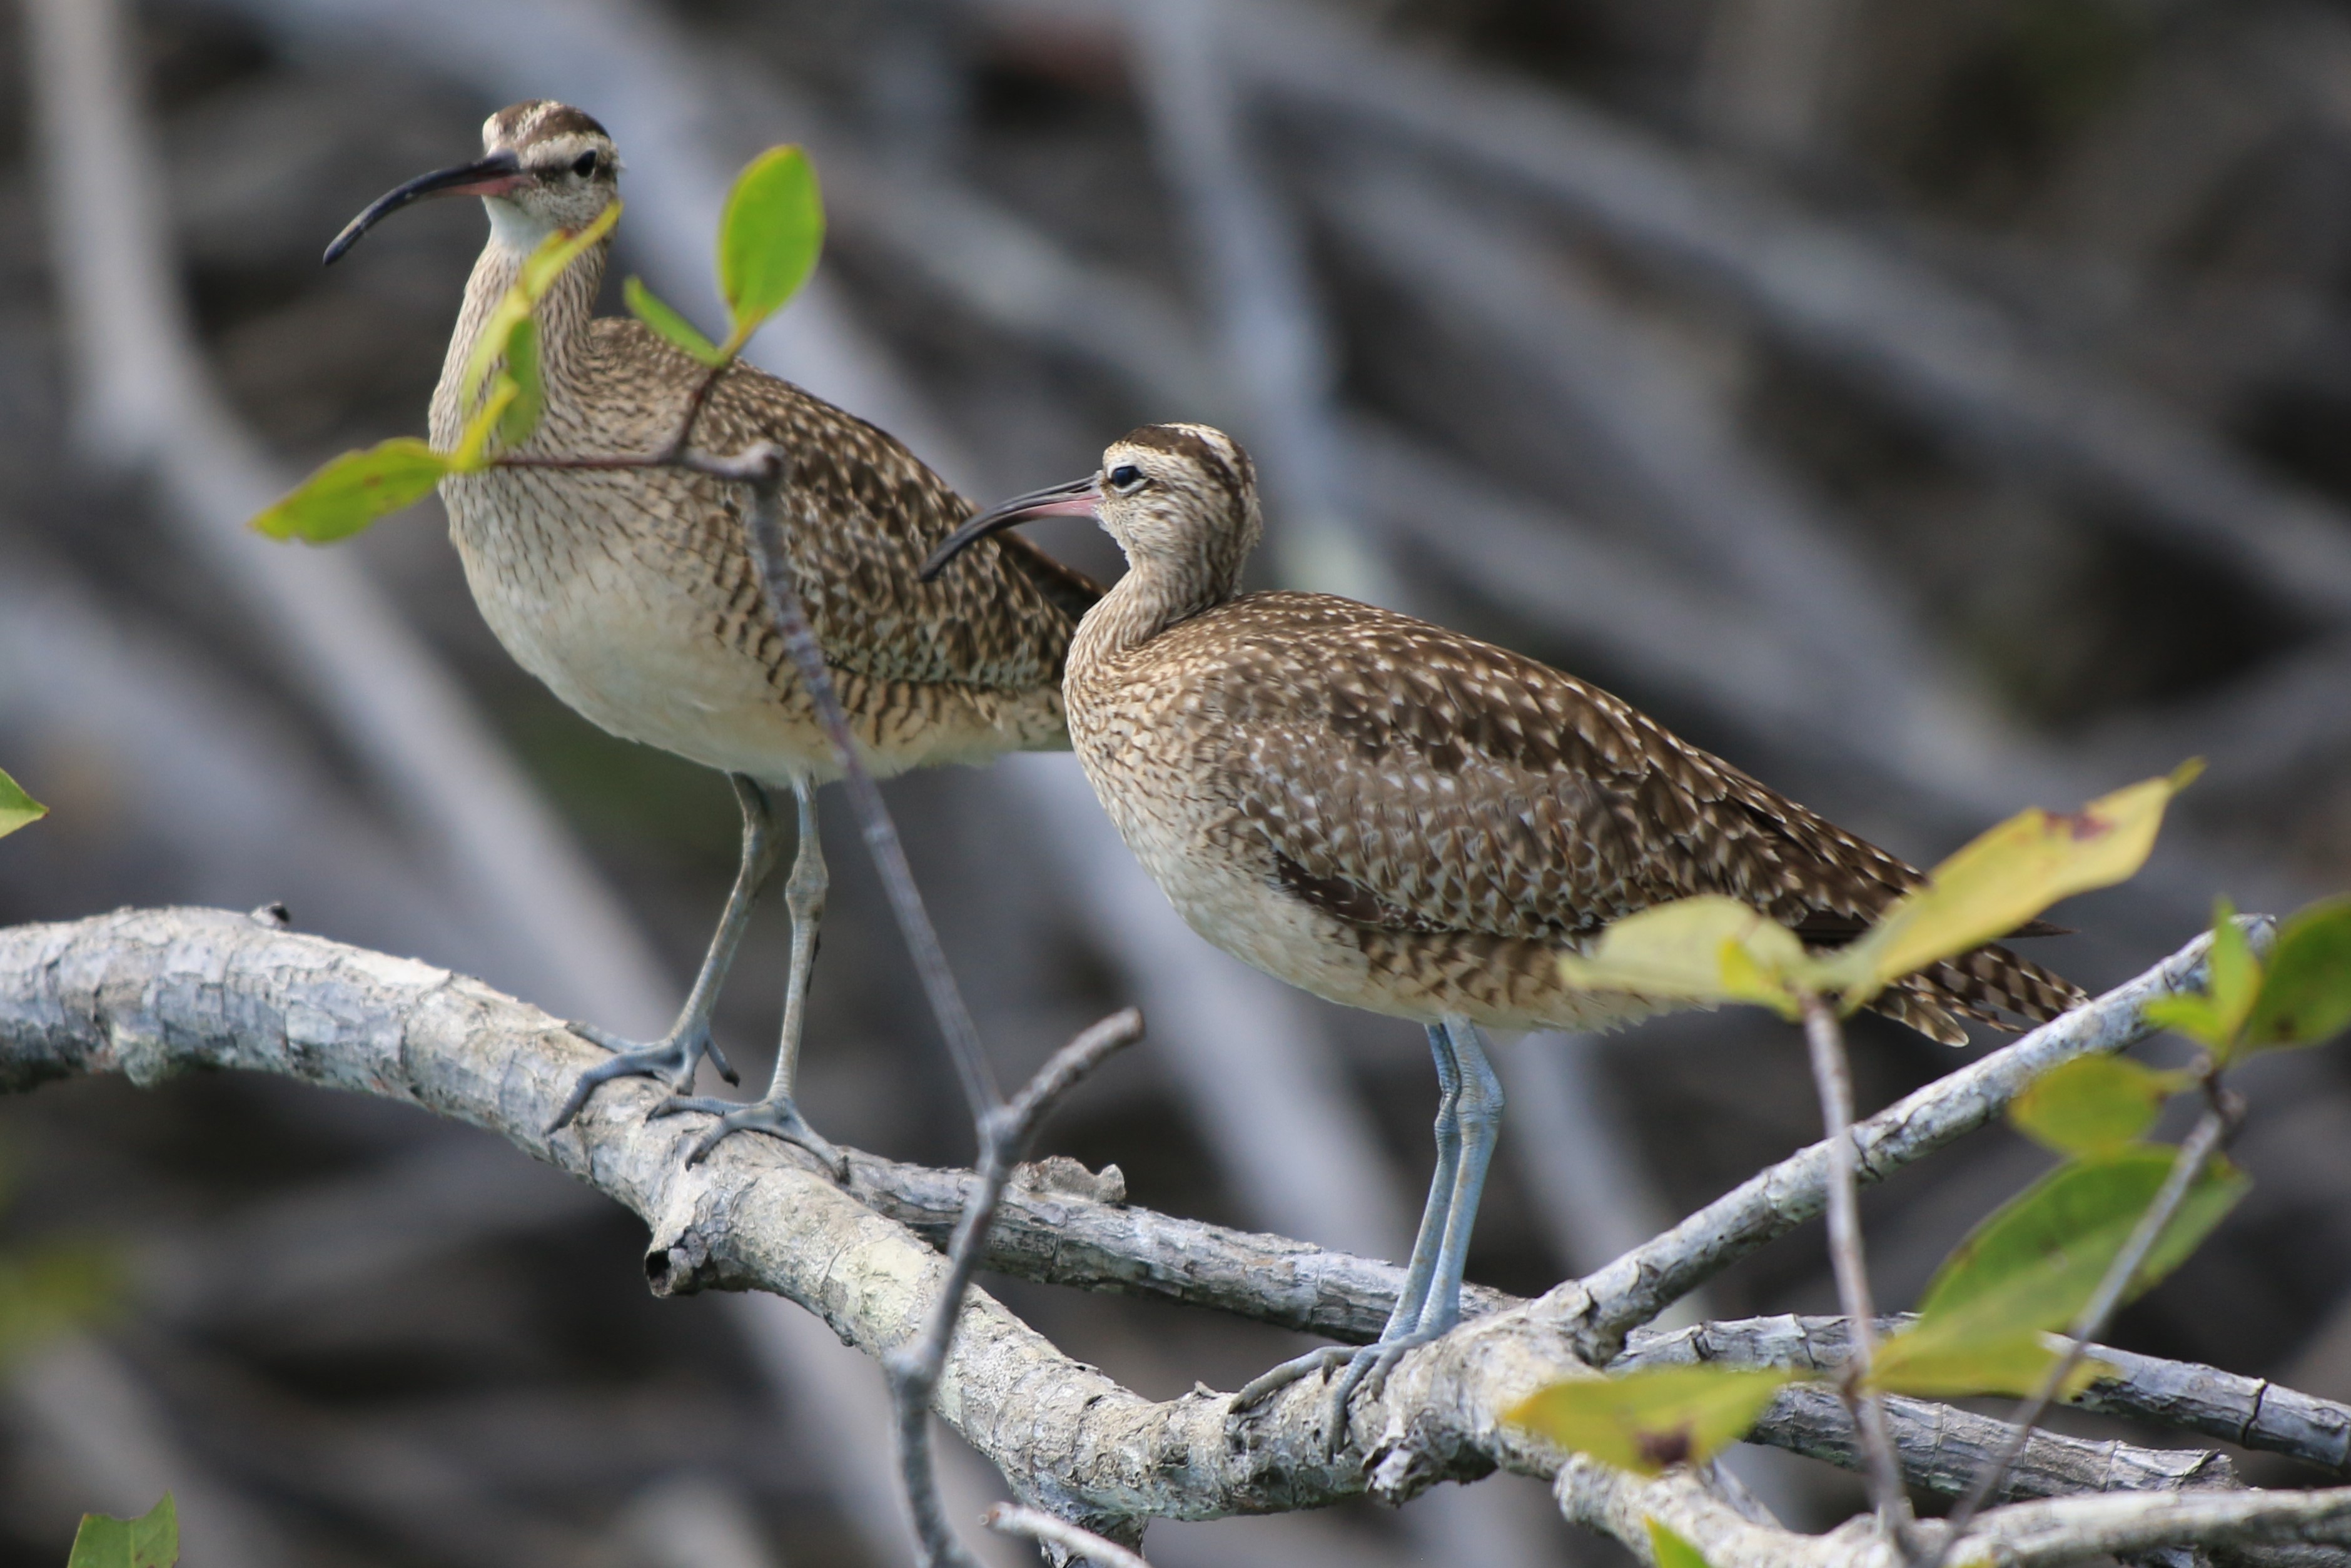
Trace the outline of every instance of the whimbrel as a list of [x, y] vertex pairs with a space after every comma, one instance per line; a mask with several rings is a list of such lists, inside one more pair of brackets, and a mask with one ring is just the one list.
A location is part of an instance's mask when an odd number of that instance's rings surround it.
[[[1853, 938], [1920, 873], [1672, 734], [1613, 695], [1523, 656], [1401, 614], [1324, 594], [1237, 591], [1240, 571], [1262, 528], [1251, 461], [1228, 435], [1200, 425], [1159, 424], [1137, 429], [1109, 447], [1096, 476], [1017, 498], [968, 521], [925, 565], [935, 571], [958, 550], [1027, 517], [1092, 514], [1125, 551], [1130, 570], [1086, 615], [1070, 649], [1064, 685], [1071, 733], [1087, 778], [1123, 836], [1194, 930], [1246, 962], [1327, 999], [1425, 1024], [1440, 1081], [1437, 1170], [1400, 1295], [1378, 1343], [1356, 1354], [1334, 1392], [1333, 1446], [1353, 1386], [1458, 1322], [1462, 1266], [1502, 1106], [1478, 1030], [1601, 1029], [1662, 1009], [1646, 998], [1572, 989], [1556, 962], [1616, 918], [1670, 899], [1713, 893], [1742, 899], [1821, 946]], [[2082, 999], [2075, 987], [1990, 946], [1905, 980], [1874, 1006], [1940, 1041], [1963, 1042], [1957, 1017], [2045, 1020]], [[1237, 1410], [1343, 1354], [1326, 1350], [1283, 1365], [1242, 1391]]]
[[[442, 481], [452, 536], [480, 611], [507, 651], [568, 704], [603, 728], [726, 772], [745, 821], [738, 874], [686, 1003], [666, 1037], [643, 1046], [583, 1022], [572, 1029], [615, 1053], [581, 1077], [554, 1126], [568, 1124], [600, 1083], [625, 1075], [656, 1076], [678, 1092], [661, 1109], [718, 1113], [692, 1159], [734, 1131], [754, 1127], [803, 1145], [840, 1168], [839, 1152], [809, 1127], [791, 1097], [806, 994], [827, 882], [817, 831], [815, 789], [841, 771], [769, 616], [746, 542], [748, 489], [676, 468], [493, 468]], [[1067, 745], [1059, 680], [1071, 631], [1101, 590], [1023, 540], [933, 583], [916, 580], [916, 563], [973, 508], [891, 435], [784, 382], [738, 363], [719, 380], [695, 420], [693, 444], [723, 455], [770, 441], [786, 453], [785, 528], [791, 565], [867, 765], [875, 774]], [[327, 251], [331, 263], [382, 216], [424, 195], [482, 196], [491, 235], [472, 272], [429, 416], [432, 444], [452, 448], [465, 421], [460, 382], [481, 325], [543, 238], [590, 225], [617, 198], [618, 156], [605, 130], [581, 110], [543, 99], [509, 106], [484, 122], [484, 158], [405, 183], [366, 209]], [[593, 316], [610, 238], [576, 260], [538, 308], [545, 413], [518, 455], [625, 455], [660, 451], [674, 438], [705, 370], [634, 320]], [[779, 859], [775, 792], [789, 789], [797, 802], [798, 850], [785, 887], [793, 930], [779, 1052], [770, 1090], [751, 1105], [684, 1097], [699, 1058], [711, 1053], [710, 1013], [757, 895]]]

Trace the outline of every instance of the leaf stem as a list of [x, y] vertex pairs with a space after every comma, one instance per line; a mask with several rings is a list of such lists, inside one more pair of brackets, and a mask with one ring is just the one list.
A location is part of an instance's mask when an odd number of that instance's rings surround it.
[[1868, 1283], [1859, 1214], [1857, 1155], [1853, 1133], [1853, 1090], [1841, 1025], [1832, 1004], [1814, 992], [1802, 997], [1802, 1009], [1812, 1068], [1821, 1101], [1830, 1167], [1826, 1194], [1830, 1251], [1842, 1308], [1850, 1324], [1852, 1355], [1837, 1388], [1853, 1421], [1865, 1458], [1865, 1477], [1880, 1525], [1907, 1558], [1909, 1554], [1910, 1512], [1883, 1405], [1867, 1382], [1876, 1346], [1876, 1312]]
[[2180, 1147], [2164, 1184], [2067, 1331], [2072, 1343], [2045, 1376], [2040, 1387], [2009, 1416], [2013, 1430], [2001, 1451], [1993, 1457], [1947, 1517], [1947, 1531], [1922, 1568], [1940, 1568], [1970, 1524], [1993, 1495], [2022, 1453], [2035, 1426], [2087, 1355], [2091, 1343], [2101, 1334], [2152, 1249], [2184, 1202], [2199, 1173], [2220, 1145], [2235, 1116], [2208, 1076], [2212, 1103]]

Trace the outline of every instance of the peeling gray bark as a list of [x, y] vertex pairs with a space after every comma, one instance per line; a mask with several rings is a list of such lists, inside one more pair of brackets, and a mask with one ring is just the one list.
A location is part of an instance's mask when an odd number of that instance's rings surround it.
[[[2116, 1368], [2116, 1375], [2100, 1380], [2071, 1403], [2079, 1409], [2164, 1424], [2246, 1447], [2277, 1452], [2338, 1473], [2351, 1470], [2351, 1406], [2311, 1396], [2270, 1381], [2094, 1344], [2089, 1356]], [[1637, 1334], [1611, 1370], [1706, 1361], [1740, 1366], [1790, 1366], [1825, 1371], [1843, 1364], [1846, 1337], [1843, 1320], [1830, 1317], [1781, 1315], [1748, 1320], [1703, 1323], [1667, 1334]], [[1889, 1317], [1884, 1324], [1889, 1332], [1906, 1320]]]
[[[199, 1066], [260, 1071], [405, 1102], [491, 1131], [627, 1205], [653, 1228], [646, 1269], [656, 1291], [765, 1288], [814, 1311], [846, 1342], [876, 1357], [917, 1331], [946, 1262], [915, 1231], [858, 1200], [884, 1188], [940, 1197], [961, 1183], [860, 1157], [852, 1191], [833, 1185], [798, 1151], [760, 1140], [732, 1140], [699, 1168], [682, 1163], [695, 1119], [645, 1120], [661, 1091], [633, 1081], [607, 1087], [563, 1134], [540, 1132], [592, 1051], [550, 1017], [465, 977], [217, 910], [141, 910], [0, 932], [0, 1087], [110, 1071], [149, 1084]], [[1497, 1413], [1548, 1382], [1594, 1375], [1578, 1354], [1577, 1327], [1638, 1311], [1593, 1287], [1569, 1286], [1531, 1304], [1482, 1298], [1483, 1316], [1404, 1361], [1377, 1397], [1354, 1402], [1347, 1445], [1326, 1458], [1320, 1387], [1290, 1389], [1228, 1440], [1228, 1398], [1202, 1392], [1155, 1404], [1067, 1356], [986, 1294], [971, 1295], [935, 1405], [1029, 1500], [1078, 1521], [1126, 1529], [1153, 1517], [1205, 1518], [1315, 1507], [1363, 1493], [1399, 1501], [1442, 1479], [1474, 1479], [1498, 1467], [1559, 1480], [1565, 1507], [1643, 1550], [1645, 1527], [1619, 1505], [1628, 1497], [1692, 1514], [1694, 1531], [1719, 1508], [1746, 1533], [1715, 1563], [1860, 1563], [1876, 1549], [1864, 1539], [1797, 1537], [1746, 1521], [1686, 1473], [1650, 1483], [1573, 1461], [1500, 1423]], [[2032, 1552], [2076, 1526], [2099, 1541], [2351, 1540], [2351, 1488], [2339, 1494], [2191, 1494], [2240, 1507], [2182, 1512], [2167, 1494], [2115, 1495], [2105, 1512], [2021, 1514], [2099, 1500], [2076, 1498], [1990, 1511], [1980, 1522], [1991, 1540], [2015, 1535]], [[1094, 1228], [1067, 1271], [1090, 1282], [1172, 1281], [1232, 1235], [1062, 1193], [1045, 1184], [1015, 1189], [997, 1260], [1054, 1278], [1053, 1227]], [[2132, 1025], [2108, 1018], [2095, 1026], [2046, 1030], [1946, 1082], [1959, 1084], [1958, 1109], [1914, 1100], [1865, 1126], [1880, 1172], [1978, 1124], [2039, 1064], [2001, 1066], [2020, 1051], [2048, 1059], [2108, 1043]], [[1264, 1314], [1353, 1318], [1358, 1297], [1384, 1295], [1393, 1270], [1268, 1238], [1243, 1239], [1210, 1274], [1254, 1271]], [[1766, 1230], [1744, 1188], [1676, 1229], [1702, 1239], [1700, 1270]], [[2192, 953], [2120, 994], [2111, 1010], [2134, 1015], [2147, 990], [2192, 969]], [[1808, 1200], [1802, 1155], [1768, 1181], [1797, 1210]], [[2174, 1454], [2141, 1466], [2164, 1485], [2198, 1458]], [[1146, 1244], [1123, 1254], [1106, 1231], [1113, 1219]], [[1240, 1300], [1248, 1293], [1220, 1281], [1207, 1293]], [[1580, 1320], [1556, 1311], [1562, 1299], [1585, 1307]], [[2156, 1504], [2170, 1535], [2149, 1535]]]

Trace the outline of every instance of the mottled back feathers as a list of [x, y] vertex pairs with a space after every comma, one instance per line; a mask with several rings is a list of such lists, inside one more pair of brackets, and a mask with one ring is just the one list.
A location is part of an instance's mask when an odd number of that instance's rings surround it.
[[[1537, 662], [1411, 618], [1334, 597], [1282, 592], [1228, 600], [1071, 674], [1072, 713], [1102, 704], [1080, 687], [1123, 685], [1182, 720], [1187, 769], [1265, 848], [1270, 873], [1291, 896], [1347, 925], [1404, 937], [1514, 938], [1559, 948], [1591, 936], [1607, 922], [1658, 903], [1708, 892], [1739, 897], [1824, 946], [1848, 939], [1920, 876], [1913, 869], [1679, 738], [1612, 695]], [[1995, 947], [1945, 967], [1886, 998], [1883, 1009], [1941, 1040], [1963, 1039], [1949, 1013], [2046, 1019], [2080, 998], [2072, 987]]]

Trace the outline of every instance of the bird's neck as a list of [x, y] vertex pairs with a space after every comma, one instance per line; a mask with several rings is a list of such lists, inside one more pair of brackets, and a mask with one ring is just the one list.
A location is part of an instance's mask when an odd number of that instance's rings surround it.
[[1208, 570], [1199, 563], [1176, 563], [1146, 558], [1131, 562], [1129, 570], [1085, 615], [1072, 641], [1068, 656], [1072, 672], [1141, 646], [1171, 627], [1233, 598], [1238, 589], [1229, 574]]
[[[473, 268], [431, 407], [430, 434], [433, 446], [444, 451], [455, 446], [472, 411], [463, 395], [463, 374], [486, 321], [518, 277], [533, 246], [528, 236], [494, 223], [492, 235]], [[548, 290], [537, 308], [540, 375], [549, 406], [562, 402], [585, 349], [590, 321], [611, 248], [609, 235], [575, 260]]]

